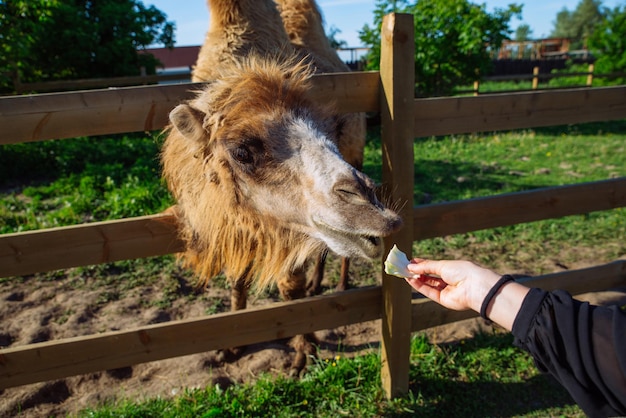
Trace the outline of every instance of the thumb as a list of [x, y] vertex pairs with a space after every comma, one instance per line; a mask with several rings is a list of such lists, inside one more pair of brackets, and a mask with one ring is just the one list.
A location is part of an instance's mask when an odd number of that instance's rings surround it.
[[441, 276], [441, 269], [440, 262], [433, 260], [415, 258], [408, 264], [407, 269], [414, 274], [433, 274]]

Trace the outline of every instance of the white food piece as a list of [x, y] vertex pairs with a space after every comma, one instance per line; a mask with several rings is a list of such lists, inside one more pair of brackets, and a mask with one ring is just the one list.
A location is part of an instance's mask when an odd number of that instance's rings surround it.
[[407, 267], [410, 262], [406, 255], [394, 244], [393, 248], [390, 251], [384, 264], [385, 269], [385, 273], [396, 276], [401, 278], [410, 277], [414, 275], [408, 271]]

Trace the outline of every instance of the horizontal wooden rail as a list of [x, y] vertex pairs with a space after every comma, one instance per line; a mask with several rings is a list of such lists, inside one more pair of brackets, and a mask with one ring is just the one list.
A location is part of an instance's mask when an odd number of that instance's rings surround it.
[[192, 97], [194, 91], [202, 88], [201, 84], [186, 83], [162, 86], [147, 86], [85, 91], [6, 97], [0, 98], [0, 124], [3, 128], [0, 132], [0, 144], [5, 144], [108, 134], [158, 130], [163, 128], [167, 123], [168, 114], [179, 102]]
[[[382, 294], [380, 285], [295, 301], [274, 303], [270, 305], [231, 313], [223, 313], [201, 318], [175, 321], [141, 327], [132, 330], [116, 331], [8, 348], [0, 350], [0, 389], [115, 368], [218, 349], [251, 344], [371, 320], [380, 319], [382, 314]], [[525, 284], [549, 290], [559, 288], [578, 294], [626, 285], [626, 261], [622, 260], [604, 265], [585, 269], [552, 274], [521, 280]], [[427, 299], [415, 299], [412, 308], [412, 332], [473, 317], [477, 314], [469, 311], [458, 312], [449, 310]]]
[[274, 303], [269, 306], [248, 309], [232, 313], [215, 314], [204, 318], [175, 321], [142, 327], [134, 330], [110, 332], [28, 345], [0, 350], [0, 389], [42, 381], [57, 379], [74, 375], [134, 365], [141, 363], [218, 349], [232, 347], [285, 338], [299, 334], [377, 319], [381, 317], [382, 295], [380, 287], [369, 287], [289, 302]]
[[[167, 213], [141, 217], [92, 223], [11, 234], [0, 235], [0, 277], [19, 276], [38, 272], [181, 252], [184, 246], [176, 237], [176, 219]], [[417, 240], [496, 227], [615, 208], [626, 206], [626, 178], [555, 187], [467, 200], [414, 207], [413, 216], [414, 227], [413, 238]]]
[[[563, 289], [574, 295], [626, 286], [626, 260], [620, 260], [608, 264], [577, 270], [568, 271], [517, 280], [530, 287], [538, 287], [549, 291], [557, 289]], [[436, 326], [443, 325], [479, 316], [475, 311], [452, 311], [424, 298], [413, 300], [412, 315], [412, 331], [418, 331]]]
[[[163, 128], [168, 122], [168, 114], [178, 103], [192, 97], [194, 92], [202, 88], [203, 83], [183, 83], [185, 84], [147, 86], [35, 95], [0, 97], [0, 145], [5, 144], [107, 134], [158, 130]], [[334, 102], [339, 110], [345, 112], [375, 111], [379, 109], [379, 89], [380, 81], [378, 72], [356, 72], [313, 76], [314, 86], [311, 91], [312, 99], [322, 102]]]
[[20, 276], [38, 272], [124, 260], [169, 254], [182, 251], [184, 244], [177, 239], [175, 218], [169, 215], [159, 214], [148, 216], [54, 228], [0, 235], [0, 277]]
[[460, 97], [421, 99], [415, 100], [415, 136], [420, 137], [529, 128], [621, 119], [626, 118], [626, 86], [612, 87], [557, 90], [516, 93], [511, 93], [507, 95], [487, 94], [471, 97]]
[[431, 205], [419, 206], [414, 209], [414, 239], [417, 240], [516, 224], [616, 208], [626, 206], [626, 177], [622, 178], [541, 189], [493, 196]]
[[16, 84], [16, 89], [18, 93], [38, 92], [39, 93], [46, 92], [61, 91], [85, 89], [135, 86], [151, 84], [156, 84], [162, 82], [188, 82], [191, 78], [191, 71], [171, 74], [162, 74], [139, 76], [132, 76], [101, 78], [97, 78], [70, 80], [61, 80], [27, 83], [20, 83]]

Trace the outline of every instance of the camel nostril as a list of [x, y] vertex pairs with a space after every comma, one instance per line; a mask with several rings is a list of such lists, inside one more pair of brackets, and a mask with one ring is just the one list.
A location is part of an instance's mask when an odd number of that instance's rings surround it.
[[400, 230], [403, 225], [403, 221], [401, 217], [399, 216], [394, 216], [393, 218], [389, 220], [388, 225], [389, 230], [389, 234], [394, 233]]

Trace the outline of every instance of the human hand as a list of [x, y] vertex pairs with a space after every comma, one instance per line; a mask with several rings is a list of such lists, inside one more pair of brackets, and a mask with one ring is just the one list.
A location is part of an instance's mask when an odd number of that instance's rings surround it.
[[472, 309], [478, 312], [482, 302], [490, 289], [500, 278], [499, 274], [468, 261], [454, 260], [428, 260], [415, 258], [406, 268], [415, 275], [405, 280], [418, 292], [447, 308], [455, 310], [461, 310]]

